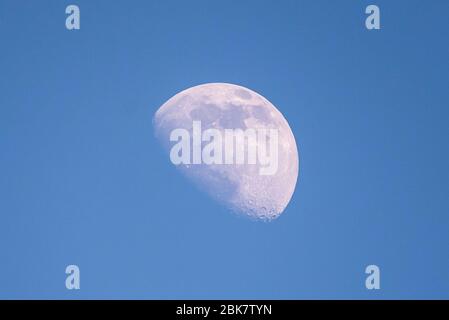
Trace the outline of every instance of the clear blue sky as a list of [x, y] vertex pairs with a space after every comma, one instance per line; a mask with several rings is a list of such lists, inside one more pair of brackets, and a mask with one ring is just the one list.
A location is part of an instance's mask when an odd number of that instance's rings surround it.
[[[449, 298], [449, 36], [448, 1], [186, 1], [0, 1], [0, 298], [401, 298]], [[248, 87], [266, 96], [287, 118], [296, 138], [301, 158], [299, 182], [289, 207], [274, 223], [256, 223], [233, 216], [193, 188], [175, 169], [152, 136], [151, 118], [159, 106], [180, 90], [205, 82], [229, 82]], [[381, 267], [381, 291], [366, 291], [364, 268], [371, 263]], [[74, 3], [81, 7], [81, 31], [65, 30], [65, 6]], [[381, 31], [365, 30], [365, 7], [373, 2], [381, 8]], [[65, 287], [65, 266], [75, 264], [81, 268], [81, 291], [68, 291]]]

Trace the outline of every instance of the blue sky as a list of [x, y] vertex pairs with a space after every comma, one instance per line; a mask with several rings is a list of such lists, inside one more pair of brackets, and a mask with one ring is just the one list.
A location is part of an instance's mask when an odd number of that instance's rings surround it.
[[[275, 299], [328, 298], [449, 298], [449, 150], [448, 146], [449, 90], [449, 1], [196, 1], [8, 1], [0, 1], [0, 298], [140, 298], [270, 298]], [[257, 223], [233, 216], [194, 188], [176, 171], [152, 135], [151, 118], [159, 106], [180, 90], [206, 82], [226, 82], [243, 85], [264, 95], [286, 116], [295, 136], [301, 157], [299, 182], [291, 202], [280, 218], [272, 223]], [[75, 2], [81, 9], [81, 31], [65, 30], [65, 6]], [[365, 6], [374, 3], [381, 8], [381, 31], [365, 30]], [[364, 269], [371, 263], [381, 268], [381, 291], [366, 291]], [[75, 264], [81, 268], [81, 291], [65, 289], [65, 266]]]

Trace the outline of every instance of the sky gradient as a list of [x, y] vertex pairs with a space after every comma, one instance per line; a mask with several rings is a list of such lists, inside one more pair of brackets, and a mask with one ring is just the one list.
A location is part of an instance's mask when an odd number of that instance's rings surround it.
[[[49, 299], [109, 298], [130, 299], [260, 298], [273, 299], [308, 299], [449, 298], [449, 147], [449, 35], [449, 1], [205, 1], [2, 1], [0, 10], [0, 298]], [[156, 110], [173, 95], [189, 87], [208, 82], [225, 82], [245, 86], [265, 96], [283, 113], [293, 131], [300, 155], [300, 176], [293, 198], [281, 217], [272, 223], [257, 223], [234, 216], [194, 188], [176, 170], [154, 138], [151, 120]], [[365, 28], [365, 6], [374, 3], [381, 8], [381, 30], [369, 31]], [[365, 287], [365, 266], [375, 264], [381, 268], [381, 291], [368, 291]], [[74, 3], [81, 9], [81, 30], [69, 31], [65, 28], [65, 6]], [[65, 289], [65, 268], [74, 263], [81, 269], [81, 290]]]

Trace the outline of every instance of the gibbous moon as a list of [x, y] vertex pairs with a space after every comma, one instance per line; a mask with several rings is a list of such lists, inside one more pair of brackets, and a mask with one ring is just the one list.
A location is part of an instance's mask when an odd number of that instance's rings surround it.
[[299, 166], [298, 152], [294, 136], [286, 120], [276, 107], [262, 96], [251, 90], [241, 86], [223, 83], [210, 83], [196, 86], [180, 92], [171, 98], [158, 109], [153, 120], [156, 137], [169, 152], [175, 143], [169, 139], [172, 131], [178, 128], [184, 128], [192, 134], [194, 121], [201, 121], [202, 130], [211, 129], [216, 129], [224, 135], [226, 129], [240, 129], [244, 131], [249, 128], [256, 129], [277, 129], [278, 134], [277, 161], [277, 169], [275, 173], [270, 175], [260, 175], [260, 163], [206, 164], [178, 164], [177, 167], [195, 184], [218, 202], [232, 211], [251, 218], [255, 220], [270, 221], [278, 217], [287, 206], [294, 192], [298, 176]]

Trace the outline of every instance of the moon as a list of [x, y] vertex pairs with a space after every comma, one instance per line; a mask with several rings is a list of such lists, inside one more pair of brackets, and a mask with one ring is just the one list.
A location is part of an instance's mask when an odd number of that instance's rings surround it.
[[191, 133], [193, 121], [201, 121], [203, 130], [211, 128], [216, 129], [223, 133], [225, 129], [278, 129], [278, 164], [277, 171], [271, 175], [261, 175], [259, 171], [259, 164], [185, 164], [177, 165], [183, 174], [189, 178], [195, 185], [208, 194], [219, 203], [233, 212], [260, 221], [271, 221], [279, 217], [286, 208], [292, 197], [297, 183], [299, 168], [299, 158], [295, 138], [287, 121], [276, 107], [261, 95], [247, 88], [233, 84], [221, 83], [207, 83], [190, 88], [178, 93], [163, 104], [154, 115], [153, 122], [156, 137], [167, 150], [175, 143], [170, 140], [170, 132], [177, 128], [184, 128]]

